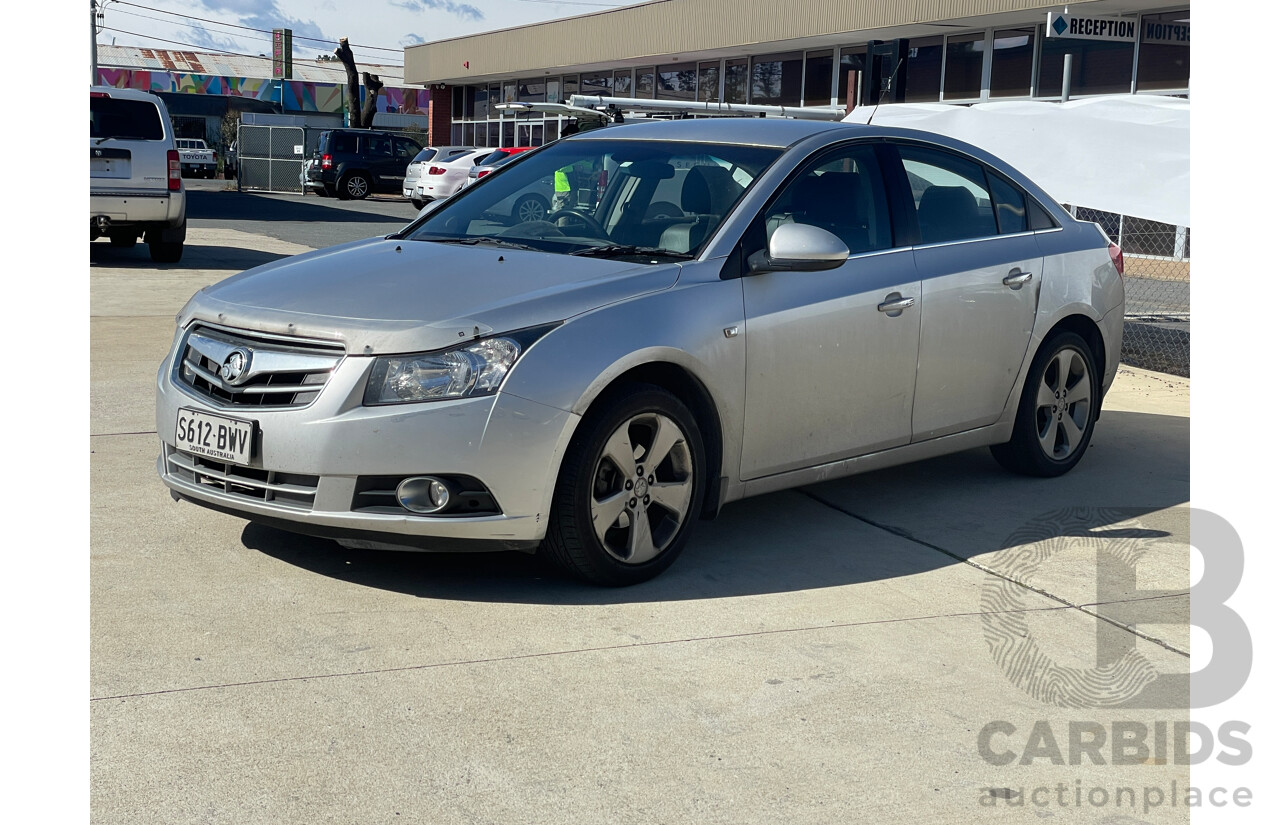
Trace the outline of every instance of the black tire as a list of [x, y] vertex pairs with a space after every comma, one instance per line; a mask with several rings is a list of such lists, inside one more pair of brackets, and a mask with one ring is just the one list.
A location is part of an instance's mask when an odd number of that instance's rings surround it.
[[180, 261], [183, 253], [183, 241], [170, 241], [150, 240], [148, 244], [151, 259], [158, 263], [176, 263]]
[[513, 223], [523, 223], [539, 221], [545, 221], [549, 210], [549, 203], [543, 198], [537, 195], [531, 194], [525, 196], [512, 208], [511, 217]]
[[337, 191], [338, 199], [354, 199], [358, 200], [365, 199], [370, 194], [371, 186], [369, 178], [361, 172], [354, 172], [346, 175], [339, 181]]
[[420, 210], [424, 207], [426, 202], [422, 200], [418, 199], [411, 199], [411, 203], [416, 210]]
[[[699, 514], [707, 477], [704, 446], [694, 416], [682, 402], [667, 391], [653, 385], [634, 385], [596, 404], [576, 432], [562, 464], [553, 499], [547, 535], [540, 549], [558, 568], [575, 577], [603, 586], [625, 586], [647, 581], [667, 569], [679, 555]], [[609, 455], [620, 455], [626, 464], [626, 449], [609, 449], [618, 436], [626, 439], [624, 446], [631, 449], [631, 467], [620, 468]], [[607, 510], [611, 501], [618, 515], [597, 530], [594, 517]], [[662, 452], [656, 465], [644, 465], [655, 447]]]
[[137, 243], [139, 238], [136, 232], [130, 231], [113, 231], [108, 233], [111, 247], [122, 248], [133, 248]]
[[1012, 472], [1036, 477], [1056, 477], [1068, 472], [1079, 462], [1088, 448], [1101, 401], [1101, 386], [1095, 356], [1087, 342], [1077, 334], [1063, 331], [1042, 345], [1032, 364], [1020, 397], [1017, 416], [1011, 439], [1006, 443], [990, 447], [992, 454], [1001, 465]]

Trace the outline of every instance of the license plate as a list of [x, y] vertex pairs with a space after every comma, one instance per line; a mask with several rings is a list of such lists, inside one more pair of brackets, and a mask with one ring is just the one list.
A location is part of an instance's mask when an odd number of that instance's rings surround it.
[[251, 455], [255, 423], [184, 408], [178, 411], [176, 428], [177, 434], [176, 443], [178, 450], [214, 458], [228, 463], [248, 465]]

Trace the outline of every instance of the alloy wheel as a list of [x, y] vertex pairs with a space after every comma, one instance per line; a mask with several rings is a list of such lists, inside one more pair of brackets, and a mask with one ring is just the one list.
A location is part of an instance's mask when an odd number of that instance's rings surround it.
[[617, 428], [608, 439], [595, 465], [589, 503], [593, 529], [605, 551], [625, 564], [642, 564], [655, 558], [672, 543], [691, 511], [694, 489], [693, 460], [686, 435], [675, 421], [662, 413], [650, 412], [634, 416]]
[[1071, 456], [1082, 445], [1092, 408], [1091, 400], [1092, 382], [1084, 354], [1072, 347], [1065, 347], [1048, 361], [1038, 385], [1035, 406], [1035, 428], [1041, 449], [1046, 456], [1060, 462]]

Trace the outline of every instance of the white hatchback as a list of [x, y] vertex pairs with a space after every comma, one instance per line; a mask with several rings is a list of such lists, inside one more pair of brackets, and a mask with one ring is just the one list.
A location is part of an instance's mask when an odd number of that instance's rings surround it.
[[434, 162], [428, 163], [419, 178], [411, 198], [416, 203], [445, 198], [454, 194], [465, 185], [469, 170], [480, 160], [492, 153], [492, 149], [485, 148], [466, 151], [442, 162]]

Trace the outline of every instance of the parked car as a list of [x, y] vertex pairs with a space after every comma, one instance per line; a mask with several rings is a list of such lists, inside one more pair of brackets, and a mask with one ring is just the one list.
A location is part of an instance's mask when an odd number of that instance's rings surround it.
[[179, 152], [183, 176], [192, 175], [208, 178], [216, 176], [217, 162], [217, 153], [209, 147], [203, 139], [185, 138], [175, 138], [175, 145]]
[[181, 162], [167, 109], [160, 97], [137, 91], [107, 87], [90, 87], [90, 240], [106, 236], [114, 247], [133, 247], [141, 237], [147, 242], [152, 260], [171, 264], [181, 259], [186, 232], [185, 191], [181, 174]]
[[467, 146], [444, 146], [440, 147], [425, 147], [413, 158], [406, 168], [402, 191], [403, 196], [411, 200], [417, 209], [421, 209], [425, 203], [418, 200], [414, 190], [421, 176], [431, 161], [439, 161], [448, 160], [464, 152], [475, 151], [475, 147]]
[[237, 141], [233, 141], [228, 148], [224, 158], [224, 170], [223, 168], [224, 179], [230, 180], [238, 178], [238, 158]]
[[463, 186], [469, 185], [486, 176], [500, 166], [522, 153], [530, 150], [536, 147], [501, 147], [496, 149], [490, 154], [479, 159], [476, 163], [468, 172], [467, 180]]
[[[549, 144], [425, 213], [399, 233], [321, 250], [256, 268], [200, 290], [181, 311], [173, 348], [157, 376], [158, 471], [175, 497], [287, 530], [333, 538], [349, 548], [541, 551], [566, 572], [606, 586], [650, 579], [673, 563], [697, 522], [734, 500], [985, 445], [1003, 467], [1032, 476], [1060, 476], [1084, 458], [1103, 400], [1118, 368], [1124, 309], [1123, 256], [1095, 224], [1078, 221], [1025, 176], [983, 150], [934, 133], [841, 123], [753, 118], [670, 121], [593, 130]], [[514, 227], [487, 217], [496, 204], [550, 175], [579, 168], [600, 183], [568, 206]]]
[[347, 129], [335, 129], [321, 133], [311, 168], [306, 173], [306, 187], [320, 194], [341, 199], [362, 199], [373, 193], [401, 194], [407, 165], [423, 148], [410, 138], [385, 132]]
[[490, 149], [473, 149], [456, 155], [448, 160], [430, 162], [420, 176], [414, 189], [412, 199], [416, 204], [448, 197], [461, 189], [466, 180], [468, 170], [480, 159], [492, 153]]
[[[554, 175], [548, 175], [532, 183], [499, 202], [487, 213], [488, 217], [511, 223], [545, 220], [555, 199]], [[512, 151], [500, 150], [470, 169], [464, 188], [473, 184], [522, 156], [525, 148]]]

